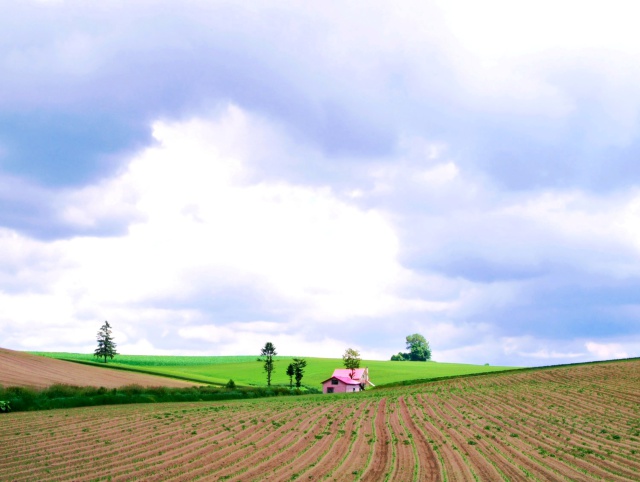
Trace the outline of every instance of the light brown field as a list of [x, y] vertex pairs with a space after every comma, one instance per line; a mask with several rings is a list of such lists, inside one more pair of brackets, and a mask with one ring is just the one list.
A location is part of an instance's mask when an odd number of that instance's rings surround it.
[[235, 401], [112, 406], [38, 412], [0, 414], [0, 480], [115, 480], [189, 481], [193, 480], [278, 481], [302, 480], [429, 481], [512, 481], [516, 480], [613, 481], [640, 481], [640, 360], [626, 361], [461, 378], [413, 386], [373, 390], [358, 394]]
[[16, 351], [0, 348], [0, 384], [5, 387], [14, 386], [27, 386], [39, 388], [47, 387], [53, 384], [65, 384], [81, 386], [92, 386], [110, 388], [117, 388], [128, 385], [180, 387], [193, 386], [194, 383], [157, 376], [90, 366], [38, 356]]

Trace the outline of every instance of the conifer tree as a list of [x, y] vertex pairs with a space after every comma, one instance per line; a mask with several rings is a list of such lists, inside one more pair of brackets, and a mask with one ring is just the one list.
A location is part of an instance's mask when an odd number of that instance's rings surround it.
[[100, 358], [104, 358], [104, 362], [107, 363], [107, 357], [113, 359], [116, 354], [117, 356], [116, 348], [116, 344], [113, 339], [111, 331], [111, 327], [106, 320], [104, 324], [100, 329], [97, 335], [98, 346], [94, 352], [94, 356]]

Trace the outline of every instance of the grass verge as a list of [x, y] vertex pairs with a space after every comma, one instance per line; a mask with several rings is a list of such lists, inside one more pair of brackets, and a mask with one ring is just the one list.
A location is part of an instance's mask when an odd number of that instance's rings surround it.
[[280, 396], [292, 396], [305, 394], [320, 393], [318, 389], [306, 387], [299, 389], [290, 389], [286, 387], [242, 387], [230, 388], [206, 386], [198, 386], [183, 388], [153, 387], [144, 387], [137, 385], [130, 385], [119, 388], [109, 389], [102, 387], [83, 387], [61, 384], [55, 384], [43, 389], [38, 389], [26, 387], [0, 387], [0, 400], [9, 404], [11, 411], [29, 411], [104, 405], [144, 403], [211, 401], [246, 399]]

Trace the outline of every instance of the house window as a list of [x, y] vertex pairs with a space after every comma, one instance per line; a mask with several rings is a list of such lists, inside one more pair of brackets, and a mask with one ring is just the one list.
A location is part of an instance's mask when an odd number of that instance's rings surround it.
[[339, 383], [340, 382], [336, 379], [332, 379], [331, 382], [332, 385], [338, 385]]
[[334, 393], [334, 388], [332, 387], [328, 387], [327, 389], [327, 393]]

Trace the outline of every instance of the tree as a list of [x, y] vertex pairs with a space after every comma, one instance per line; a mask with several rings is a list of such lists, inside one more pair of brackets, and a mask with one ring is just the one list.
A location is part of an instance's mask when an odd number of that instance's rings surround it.
[[410, 360], [410, 355], [406, 353], [399, 352], [397, 355], [392, 355], [391, 357], [391, 361], [401, 361]]
[[307, 364], [306, 360], [299, 358], [293, 358], [293, 368], [295, 376], [296, 382], [296, 387], [299, 388], [301, 387], [301, 381], [303, 377], [304, 372], [304, 368], [305, 368]]
[[409, 360], [414, 361], [426, 361], [431, 359], [431, 350], [429, 344], [423, 336], [419, 334], [415, 334], [406, 336], [406, 348], [410, 351], [407, 353], [400, 352], [396, 355], [391, 355], [391, 361], [405, 361]]
[[428, 361], [431, 357], [431, 350], [429, 344], [423, 336], [419, 334], [414, 334], [406, 337], [406, 347], [409, 351], [410, 360], [415, 361]]
[[116, 348], [116, 344], [113, 339], [111, 332], [111, 327], [106, 320], [104, 324], [100, 329], [97, 335], [98, 346], [94, 352], [94, 356], [100, 358], [104, 358], [104, 362], [107, 363], [107, 357], [113, 359], [116, 354], [117, 356]]
[[360, 367], [360, 360], [361, 362], [360, 353], [356, 350], [348, 347], [342, 357], [345, 368], [352, 370], [350, 375], [352, 379], [356, 369]]
[[293, 386], [293, 377], [295, 373], [294, 363], [290, 363], [287, 368], [286, 373], [287, 377], [288, 375], [290, 379], [290, 388], [294, 387]]
[[271, 382], [271, 378], [275, 368], [274, 363], [273, 357], [277, 355], [275, 347], [271, 342], [267, 342], [261, 350], [260, 356], [258, 359], [258, 361], [264, 362], [264, 370], [267, 374], [267, 385], [270, 386]]

